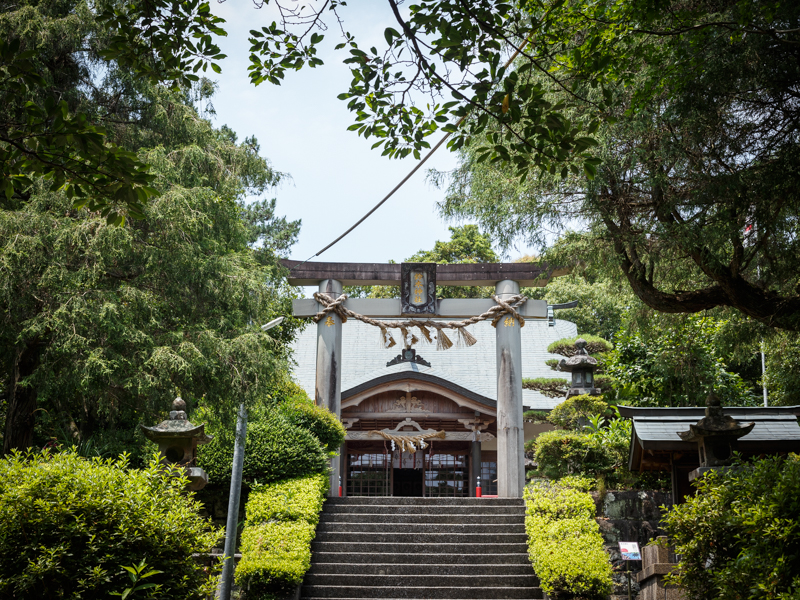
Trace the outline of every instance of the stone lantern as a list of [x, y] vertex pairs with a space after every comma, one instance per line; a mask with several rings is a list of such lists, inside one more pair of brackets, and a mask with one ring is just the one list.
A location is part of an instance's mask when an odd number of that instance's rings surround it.
[[742, 424], [731, 417], [724, 415], [719, 397], [712, 392], [707, 398], [705, 416], [695, 424], [689, 426], [689, 431], [677, 432], [679, 437], [687, 442], [696, 442], [698, 447], [700, 467], [691, 473], [688, 479], [692, 480], [709, 469], [729, 465], [733, 458], [733, 453], [736, 449], [738, 439], [750, 433], [754, 427], [754, 423]]
[[211, 441], [214, 437], [204, 434], [204, 424], [196, 426], [187, 420], [185, 401], [178, 397], [173, 402], [169, 418], [153, 428], [140, 425], [146, 438], [158, 444], [163, 463], [183, 467], [190, 482], [187, 489], [194, 491], [202, 489], [208, 483], [208, 477], [205, 471], [195, 465], [197, 446]]
[[567, 393], [567, 398], [578, 395], [586, 394], [596, 396], [601, 394], [600, 390], [594, 387], [594, 374], [597, 364], [597, 359], [589, 355], [586, 349], [587, 343], [584, 339], [580, 338], [574, 342], [578, 352], [571, 357], [566, 359], [562, 359], [559, 363], [559, 370], [566, 372], [570, 372], [572, 375], [569, 389]]

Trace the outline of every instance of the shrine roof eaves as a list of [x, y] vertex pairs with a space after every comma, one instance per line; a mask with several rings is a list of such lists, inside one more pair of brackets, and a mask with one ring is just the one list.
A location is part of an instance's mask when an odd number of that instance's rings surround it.
[[[467, 264], [438, 264], [436, 268], [436, 281], [439, 286], [492, 286], [503, 280], [513, 280], [526, 287], [543, 286], [551, 279], [568, 273], [569, 269], [551, 266], [544, 263], [471, 263]], [[318, 285], [321, 280], [334, 279], [339, 281], [344, 285], [399, 285], [401, 277], [401, 264], [377, 263], [362, 263], [302, 262], [283, 258], [282, 265], [291, 270], [287, 281], [292, 285]]]
[[396, 372], [385, 374], [355, 386], [347, 390], [342, 391], [341, 396], [342, 401], [346, 400], [351, 397], [383, 384], [397, 381], [408, 380], [420, 381], [440, 386], [473, 401], [492, 409], [496, 409], [497, 405], [496, 401], [440, 377], [427, 373], [414, 370], [404, 370]]

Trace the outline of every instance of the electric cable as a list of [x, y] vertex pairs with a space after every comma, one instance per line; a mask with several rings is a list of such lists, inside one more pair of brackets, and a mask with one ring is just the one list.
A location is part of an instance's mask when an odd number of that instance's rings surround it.
[[[302, 262], [297, 264], [290, 268], [290, 272], [308, 262], [313, 258], [319, 256], [340, 241], [355, 229], [369, 217], [400, 189], [438, 149], [450, 136], [453, 132], [447, 132], [438, 142], [390, 192], [354, 224], [342, 234], [322, 249]], [[521, 48], [526, 44], [522, 44], [513, 54], [503, 67], [508, 68], [521, 52]], [[455, 128], [458, 128], [466, 118], [465, 114], [456, 124]]]

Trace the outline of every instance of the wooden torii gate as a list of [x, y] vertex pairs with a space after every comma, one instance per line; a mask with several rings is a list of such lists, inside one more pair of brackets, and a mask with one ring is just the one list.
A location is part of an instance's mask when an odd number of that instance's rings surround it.
[[[400, 285], [401, 299], [346, 299], [344, 305], [347, 309], [370, 318], [468, 318], [483, 314], [497, 304], [491, 299], [436, 299], [435, 286], [495, 286], [495, 297], [506, 301], [519, 293], [521, 287], [544, 286], [552, 277], [566, 274], [566, 270], [528, 263], [503, 263], [455, 264], [415, 263], [391, 264], [302, 262], [284, 259], [283, 264], [290, 269], [289, 284], [303, 286], [318, 285], [319, 293], [333, 301], [340, 297], [345, 285]], [[497, 406], [497, 447], [498, 493], [499, 497], [521, 497], [525, 482], [520, 323], [517, 318], [506, 316], [496, 328]], [[315, 402], [341, 417], [342, 319], [334, 311], [317, 323]], [[546, 320], [548, 315], [546, 301], [529, 300], [517, 308], [517, 313], [525, 319]], [[293, 314], [297, 317], [315, 317], [324, 307], [314, 299], [293, 300]], [[331, 494], [337, 489], [340, 473], [340, 460], [332, 459]]]

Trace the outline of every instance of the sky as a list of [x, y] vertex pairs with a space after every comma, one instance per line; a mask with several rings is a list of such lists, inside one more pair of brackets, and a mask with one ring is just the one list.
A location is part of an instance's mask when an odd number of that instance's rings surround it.
[[[227, 37], [216, 40], [228, 58], [221, 62], [222, 74], [214, 76], [219, 88], [212, 101], [217, 115], [211, 118], [217, 127], [225, 124], [238, 133], [240, 139], [255, 134], [261, 146], [261, 154], [270, 160], [274, 168], [292, 177], [276, 191], [278, 213], [303, 221], [298, 241], [290, 253], [292, 259], [305, 260], [335, 239], [380, 200], [413, 168], [417, 161], [411, 157], [399, 160], [381, 156], [379, 149], [369, 150], [375, 139], [366, 140], [346, 128], [353, 123], [353, 116], [336, 96], [347, 89], [351, 73], [342, 63], [344, 51], [335, 52], [332, 47], [341, 41], [339, 29], [329, 28], [319, 56], [325, 64], [314, 69], [287, 72], [281, 87], [266, 83], [254, 88], [247, 75], [249, 50], [248, 31], [267, 25], [277, 18], [274, 7], [255, 8], [251, 0], [230, 0], [213, 6], [212, 11], [226, 20]], [[457, 156], [442, 146], [394, 196], [354, 232], [315, 260], [334, 262], [386, 262], [391, 259], [400, 261], [420, 250], [432, 248], [435, 241], [449, 239], [448, 224], [437, 215], [436, 203], [445, 193], [426, 181], [426, 169], [451, 170], [457, 166]], [[360, 46], [385, 45], [383, 30], [396, 23], [385, 0], [353, 3], [342, 11], [347, 31], [355, 35]], [[433, 146], [441, 134], [434, 134], [429, 140]]]

